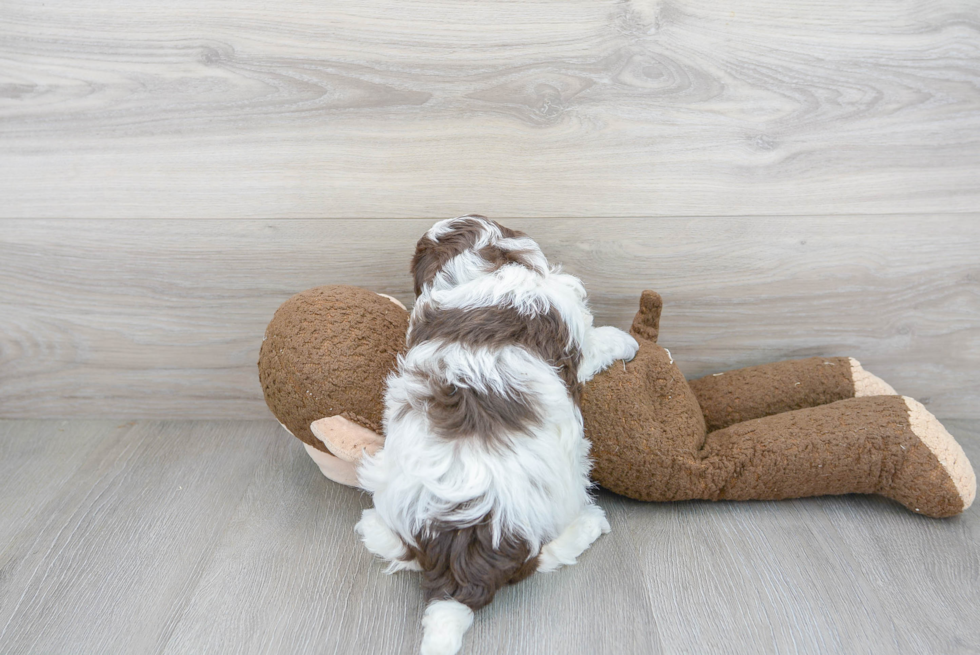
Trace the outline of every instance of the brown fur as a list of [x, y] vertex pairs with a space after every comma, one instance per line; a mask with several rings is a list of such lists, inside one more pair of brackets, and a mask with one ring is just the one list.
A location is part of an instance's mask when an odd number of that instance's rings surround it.
[[488, 515], [478, 524], [464, 527], [436, 526], [430, 533], [416, 536], [417, 547], [409, 546], [411, 556], [416, 559], [423, 570], [422, 581], [426, 602], [452, 598], [475, 611], [489, 604], [497, 591], [505, 585], [517, 583], [532, 574], [537, 569], [538, 557], [529, 558], [531, 551], [530, 546], [523, 540], [504, 533], [497, 547], [493, 544], [490, 521]]
[[540, 424], [540, 411], [531, 398], [516, 391], [506, 395], [490, 391], [480, 391], [471, 387], [451, 384], [438, 377], [429, 377], [428, 382], [429, 394], [419, 399], [426, 406], [428, 419], [435, 433], [446, 439], [471, 436], [478, 437], [488, 444], [500, 444], [499, 435], [505, 433], [521, 433], [530, 434], [531, 429]]
[[[414, 279], [414, 292], [417, 297], [425, 285], [430, 283], [447, 262], [474, 246], [485, 228], [484, 222], [490, 223], [498, 228], [504, 238], [512, 238], [525, 237], [525, 233], [507, 228], [483, 216], [473, 214], [459, 219], [453, 229], [435, 241], [426, 235], [419, 239], [410, 269]], [[516, 250], [505, 250], [493, 245], [481, 248], [478, 254], [485, 260], [489, 271], [495, 270], [507, 264], [516, 263], [529, 268], [534, 268], [525, 257], [524, 251]]]
[[[473, 348], [499, 348], [510, 345], [521, 346], [556, 367], [570, 394], [577, 403], [580, 390], [576, 374], [582, 354], [569, 346], [570, 339], [567, 327], [556, 309], [533, 316], [523, 316], [515, 308], [493, 306], [468, 309], [443, 309], [421, 306], [413, 316], [408, 341], [408, 348], [433, 340], [457, 343]], [[517, 392], [506, 394], [478, 390], [462, 381], [457, 385], [449, 384], [435, 376], [428, 379], [429, 394], [422, 399], [435, 432], [444, 438], [475, 435], [490, 444], [501, 432], [526, 433], [540, 422], [540, 412], [531, 398]], [[420, 241], [413, 264], [417, 289], [428, 283], [448, 261], [474, 245], [485, 226], [477, 217], [463, 218], [436, 242], [424, 236]], [[511, 263], [529, 266], [524, 251], [509, 251], [493, 246], [486, 246], [479, 251], [489, 271]], [[522, 234], [494, 223], [508, 239]]]
[[[824, 405], [855, 396], [850, 363], [848, 357], [816, 357], [807, 359], [785, 361], [709, 375], [689, 383], [700, 405], [709, 432], [752, 419], [764, 417], [799, 409]], [[753, 389], [754, 393], [746, 394], [744, 389]]]
[[441, 237], [439, 241], [435, 241], [426, 235], [419, 239], [411, 265], [411, 269], [414, 279], [414, 289], [417, 297], [425, 285], [431, 282], [446, 263], [474, 246], [484, 230], [484, 224], [476, 217], [459, 220], [455, 228]]
[[478, 253], [487, 263], [487, 271], [495, 271], [504, 266], [511, 264], [517, 264], [522, 266], [531, 270], [537, 270], [542, 273], [545, 272], [536, 269], [527, 256], [530, 251], [513, 249], [504, 249], [494, 245], [489, 245], [480, 249]]
[[[498, 545], [493, 544], [489, 516], [478, 524], [462, 527], [438, 524], [428, 533], [417, 535], [418, 546], [408, 548], [423, 570], [423, 586], [427, 602], [452, 598], [475, 611], [490, 603], [499, 587], [525, 579], [536, 570], [538, 557], [530, 558], [531, 550], [526, 542], [511, 535], [503, 535]], [[532, 317], [522, 316], [515, 308], [490, 306], [470, 309], [437, 309], [423, 306], [413, 318], [408, 339], [409, 348], [434, 339], [474, 347], [498, 348], [510, 345], [520, 345], [557, 368], [571, 395], [577, 403], [580, 389], [576, 374], [582, 353], [567, 347], [570, 341], [567, 327], [556, 309]], [[426, 404], [428, 417], [435, 432], [445, 439], [474, 434], [489, 444], [496, 444], [495, 437], [503, 432], [515, 433], [526, 432], [540, 422], [540, 412], [530, 398], [518, 393], [505, 395], [447, 383], [437, 377], [428, 379], [430, 394], [421, 400]], [[474, 245], [483, 228], [478, 221], [463, 220], [456, 229], [442, 236], [438, 243], [425, 236], [420, 240], [412, 264], [416, 295], [428, 284], [448, 261]], [[524, 251], [503, 249], [492, 244], [478, 250], [491, 272], [511, 263], [533, 268]], [[525, 236], [495, 223], [505, 238]]]
[[556, 309], [552, 307], [548, 312], [529, 317], [523, 316], [514, 308], [490, 306], [470, 309], [447, 309], [421, 308], [411, 326], [408, 342], [409, 349], [422, 342], [438, 339], [463, 344], [470, 347], [495, 348], [511, 344], [521, 346], [540, 357], [556, 368], [574, 400], [578, 401], [581, 389], [578, 379], [578, 369], [581, 359], [581, 353], [579, 349], [569, 347], [570, 337], [567, 326]]

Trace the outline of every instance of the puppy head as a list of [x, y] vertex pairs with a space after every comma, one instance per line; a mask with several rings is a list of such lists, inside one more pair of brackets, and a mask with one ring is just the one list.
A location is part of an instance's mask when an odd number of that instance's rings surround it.
[[[528, 254], [540, 255], [539, 248], [522, 232], [507, 228], [481, 215], [472, 214], [438, 222], [418, 241], [411, 265], [416, 297], [421, 293], [423, 288], [432, 281], [447, 262], [470, 249], [477, 249], [491, 270], [513, 262], [530, 267]], [[517, 240], [513, 245], [518, 247], [505, 247], [500, 241]]]
[[438, 222], [418, 241], [411, 265], [414, 282], [414, 290], [417, 297], [425, 286], [430, 283], [447, 262], [478, 244], [481, 240], [485, 240], [486, 233], [489, 228], [489, 221], [485, 217], [477, 215], [470, 215]]

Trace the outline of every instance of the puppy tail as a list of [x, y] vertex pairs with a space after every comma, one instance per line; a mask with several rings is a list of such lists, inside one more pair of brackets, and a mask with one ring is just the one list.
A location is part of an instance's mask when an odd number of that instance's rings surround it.
[[472, 609], [453, 599], [437, 600], [430, 602], [425, 611], [422, 622], [423, 634], [420, 655], [454, 655], [461, 649], [463, 636], [473, 623], [474, 613]]
[[537, 569], [538, 557], [531, 557], [531, 548], [524, 540], [514, 536], [504, 535], [494, 543], [490, 522], [487, 518], [479, 524], [456, 528], [444, 525], [417, 538], [418, 547], [410, 549], [423, 572], [423, 586], [429, 603], [424, 615], [421, 655], [454, 655], [462, 645], [462, 637], [472, 624], [474, 611], [490, 603], [497, 591], [502, 587], [525, 578]]

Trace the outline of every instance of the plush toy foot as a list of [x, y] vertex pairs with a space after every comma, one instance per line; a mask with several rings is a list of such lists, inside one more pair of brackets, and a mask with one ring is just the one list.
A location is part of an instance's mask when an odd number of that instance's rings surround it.
[[871, 373], [863, 369], [862, 365], [855, 358], [849, 357], [848, 359], [851, 366], [851, 376], [854, 392], [854, 397], [860, 397], [882, 395], [897, 395], [895, 390], [885, 381]]
[[908, 397], [902, 397], [909, 414], [909, 427], [921, 443], [921, 447], [907, 449], [902, 465], [881, 493], [896, 500], [915, 512], [939, 517], [955, 515], [969, 508], [976, 496], [976, 476], [962, 448], [939, 421], [920, 402]]
[[364, 451], [372, 455], [383, 447], [384, 443], [383, 437], [368, 429], [356, 424], [341, 416], [331, 416], [312, 422], [310, 428], [316, 438], [320, 440], [332, 454], [342, 460], [356, 465], [360, 460]]

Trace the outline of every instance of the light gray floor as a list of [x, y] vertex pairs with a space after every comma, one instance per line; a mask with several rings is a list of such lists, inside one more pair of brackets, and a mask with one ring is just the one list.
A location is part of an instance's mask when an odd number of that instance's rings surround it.
[[[357, 542], [351, 528], [369, 497], [323, 479], [297, 442], [272, 421], [23, 421], [0, 421], [0, 653], [412, 653], [418, 649], [422, 602], [416, 574], [388, 576]], [[573, 567], [505, 589], [478, 617], [464, 644], [464, 653], [916, 653], [975, 653], [980, 645], [980, 516], [976, 507], [956, 519], [927, 520], [881, 498], [856, 496], [779, 502], [644, 504], [603, 493], [599, 496], [614, 528]], [[980, 421], [945, 421], [973, 461], [980, 462]]]

